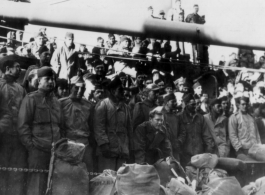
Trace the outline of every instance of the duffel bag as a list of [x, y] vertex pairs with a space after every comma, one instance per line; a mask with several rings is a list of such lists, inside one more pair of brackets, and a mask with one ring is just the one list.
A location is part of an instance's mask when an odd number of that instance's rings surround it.
[[85, 149], [85, 145], [81, 143], [77, 143], [73, 141], [64, 138], [56, 142], [52, 150], [52, 155], [50, 163], [49, 171], [48, 184], [47, 194], [56, 195], [73, 195], [71, 194], [80, 195], [89, 195], [89, 177], [86, 166], [82, 161]]
[[173, 178], [181, 177], [185, 182], [186, 176], [186, 174], [180, 163], [175, 160], [175, 159], [171, 157], [167, 157], [166, 159], [161, 159], [157, 161], [154, 165], [154, 166], [158, 173], [160, 180], [160, 184], [165, 187], [166, 187], [167, 183], [169, 183], [172, 177]]
[[202, 195], [245, 195], [239, 183], [236, 179], [235, 177], [226, 177], [224, 178], [216, 178], [211, 181], [206, 185], [203, 185], [202, 190]]
[[265, 161], [265, 145], [261, 144], [253, 144], [253, 145], [249, 150], [248, 152], [249, 156], [253, 158], [258, 161]]
[[89, 195], [112, 195], [116, 191], [115, 188], [116, 172], [111, 170], [104, 170], [103, 173], [94, 178], [90, 180], [89, 185]]
[[125, 195], [129, 194], [138, 195], [159, 195], [160, 193], [160, 181], [159, 176], [154, 166], [150, 165], [128, 164], [126, 164], [119, 168], [117, 172], [116, 184], [116, 188], [118, 195]]
[[247, 167], [245, 163], [241, 160], [233, 158], [219, 158], [217, 163], [216, 168], [221, 169], [228, 171], [233, 171], [237, 170], [244, 171], [246, 168]]
[[191, 163], [194, 167], [199, 168], [209, 168], [211, 169], [215, 168], [216, 165], [218, 161], [218, 159], [217, 155], [208, 153], [203, 153], [205, 154], [197, 154], [199, 155], [192, 156], [191, 161]]
[[172, 178], [168, 185], [167, 186], [167, 194], [170, 195], [174, 195], [178, 194], [185, 195], [196, 195], [196, 193], [191, 187], [180, 181], [178, 179]]

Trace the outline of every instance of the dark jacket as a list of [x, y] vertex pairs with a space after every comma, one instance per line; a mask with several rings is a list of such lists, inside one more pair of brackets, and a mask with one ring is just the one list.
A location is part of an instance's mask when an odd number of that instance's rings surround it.
[[169, 128], [167, 128], [167, 135], [170, 141], [172, 146], [173, 154], [179, 154], [180, 150], [180, 148], [183, 144], [186, 138], [186, 131], [182, 128], [181, 130], [180, 125], [179, 115], [178, 117], [177, 114], [168, 111], [164, 108], [163, 107], [162, 112], [164, 116], [164, 120], [166, 124]]
[[0, 103], [1, 107], [0, 112], [0, 131], [1, 133], [5, 133], [13, 135], [17, 135], [17, 125], [19, 109], [23, 99], [26, 94], [26, 93], [23, 87], [14, 81], [15, 80], [11, 78], [8, 76], [4, 76], [6, 77], [0, 79]]
[[82, 139], [83, 138], [87, 140], [86, 145], [88, 142], [88, 138], [90, 134], [91, 128], [91, 119], [93, 112], [93, 108], [94, 106], [88, 101], [84, 99], [82, 99], [79, 101], [73, 101], [70, 97], [66, 97], [59, 100], [61, 103], [62, 112], [64, 120], [63, 123], [62, 127], [62, 131], [65, 137], [74, 140]]
[[197, 154], [206, 153], [212, 153], [214, 149], [214, 141], [211, 134], [207, 124], [203, 116], [197, 113], [192, 117], [188, 115], [188, 113], [186, 109], [184, 109], [184, 111], [180, 113], [179, 117], [180, 121], [180, 127], [181, 131], [186, 131], [186, 138], [182, 152], [182, 157], [186, 158], [185, 160], [191, 159], [189, 158]]
[[62, 122], [62, 113], [60, 103], [54, 95], [53, 93], [48, 94], [40, 90], [27, 94], [23, 100], [19, 111], [18, 122], [18, 131], [22, 143], [28, 149], [35, 147], [41, 150], [50, 151], [52, 146], [52, 143], [58, 141], [61, 137], [60, 133], [60, 129]]
[[211, 114], [210, 113], [203, 116], [206, 122], [213, 137], [215, 144], [215, 154], [216, 154], [221, 157], [227, 157], [229, 156], [230, 148], [231, 145], [230, 142], [228, 130], [228, 118], [223, 115], [219, 116], [215, 122], [216, 123], [213, 122]]
[[158, 160], [172, 155], [172, 151], [170, 142], [167, 137], [166, 133], [167, 129], [164, 125], [159, 131], [152, 126], [150, 121], [148, 121], [143, 123], [137, 127], [134, 134], [135, 156], [135, 162], [139, 164], [144, 163], [153, 164]]
[[[132, 129], [131, 120], [129, 108], [126, 104], [121, 102], [117, 104], [110, 98], [106, 98], [96, 104], [95, 108], [93, 124], [94, 122], [94, 135], [97, 142], [98, 146], [105, 144], [109, 144], [109, 149], [112, 157], [120, 157], [129, 158], [129, 150], [133, 150]], [[99, 154], [99, 149], [97, 153]]]
[[142, 102], [136, 103], [134, 108], [133, 115], [133, 129], [135, 130], [137, 127], [139, 125], [146, 121], [149, 121], [149, 112], [155, 108], [156, 106], [155, 104], [147, 99]]

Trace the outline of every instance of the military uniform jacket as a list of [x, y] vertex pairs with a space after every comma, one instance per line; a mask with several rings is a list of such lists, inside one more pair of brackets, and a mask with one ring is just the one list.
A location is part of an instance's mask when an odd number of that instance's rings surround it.
[[[97, 103], [95, 107], [93, 125], [94, 123], [94, 135], [97, 142], [98, 146], [105, 144], [109, 144], [110, 155], [113, 157], [118, 157], [129, 158], [129, 150], [133, 150], [133, 138], [131, 120], [129, 108], [126, 104], [121, 102], [117, 104], [110, 98], [106, 98], [101, 101]], [[100, 154], [98, 149], [98, 154]]]
[[137, 127], [134, 134], [135, 156], [135, 162], [139, 164], [144, 163], [153, 164], [158, 160], [172, 155], [172, 151], [170, 142], [167, 137], [166, 133], [167, 129], [164, 125], [160, 130], [156, 129], [152, 126], [150, 121], [148, 121], [143, 123]]
[[93, 112], [93, 105], [88, 101], [84, 99], [82, 99], [79, 101], [75, 101], [70, 98], [71, 97], [67, 97], [59, 100], [61, 103], [62, 112], [64, 121], [63, 119], [62, 131], [65, 137], [74, 140], [81, 138], [86, 138], [88, 141], [88, 138], [90, 134], [91, 123], [91, 119]]
[[19, 111], [18, 122], [18, 132], [23, 145], [28, 149], [35, 147], [41, 150], [50, 151], [52, 146], [52, 143], [58, 141], [61, 137], [60, 133], [60, 129], [62, 122], [62, 114], [60, 102], [56, 98], [53, 93], [48, 94], [48, 95], [44, 92], [40, 90], [33, 92], [26, 95], [22, 102], [21, 107]]
[[0, 103], [1, 107], [0, 112], [0, 131], [1, 133], [5, 133], [13, 135], [17, 135], [17, 125], [19, 109], [23, 99], [26, 94], [26, 93], [22, 86], [15, 82], [9, 82], [8, 80], [4, 79], [0, 79]]
[[133, 115], [133, 127], [134, 131], [137, 127], [137, 126], [146, 121], [149, 121], [149, 115], [150, 111], [154, 109], [156, 106], [155, 104], [147, 99], [142, 102], [136, 103], [134, 108]]
[[186, 131], [186, 137], [183, 148], [182, 154], [188, 156], [193, 156], [197, 154], [206, 153], [212, 153], [214, 148], [214, 141], [211, 134], [207, 124], [204, 118], [201, 114], [196, 113], [193, 117], [189, 116], [186, 109], [185, 108], [183, 112], [179, 114], [180, 124], [180, 129]]

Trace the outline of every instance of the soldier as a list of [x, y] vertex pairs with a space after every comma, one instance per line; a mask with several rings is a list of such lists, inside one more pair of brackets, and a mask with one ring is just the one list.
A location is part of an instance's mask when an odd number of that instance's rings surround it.
[[164, 116], [164, 121], [167, 126], [168, 126], [167, 130], [168, 130], [167, 134], [172, 146], [172, 152], [175, 159], [179, 160], [179, 153], [180, 149], [184, 142], [186, 137], [186, 131], [183, 130], [185, 129], [180, 129], [180, 126], [179, 117], [173, 112], [176, 108], [176, 99], [174, 94], [169, 94], [164, 97], [164, 104], [162, 110], [162, 112]]
[[36, 59], [40, 59], [40, 54], [45, 51], [49, 51], [45, 44], [45, 37], [42, 32], [40, 32], [35, 35], [35, 41], [31, 42], [25, 46], [26, 49], [30, 49], [32, 54], [33, 54]]
[[134, 130], [138, 127], [137, 126], [146, 121], [149, 121], [149, 115], [150, 111], [154, 109], [156, 106], [156, 102], [158, 98], [160, 88], [156, 85], [154, 84], [150, 84], [150, 88], [145, 88], [143, 94], [144, 92], [147, 96], [147, 97], [143, 102], [139, 102], [135, 104], [134, 110], [133, 113], [133, 128]]
[[257, 124], [253, 116], [250, 115], [248, 109], [249, 102], [249, 98], [244, 96], [242, 97], [236, 98], [236, 103], [239, 109], [236, 113], [230, 116], [229, 121], [229, 135], [232, 145], [235, 150], [237, 154], [237, 158], [245, 158], [246, 155], [248, 155], [248, 151], [254, 143], [255, 144], [260, 144], [261, 142]]
[[[23, 100], [19, 111], [18, 122], [18, 132], [22, 143], [27, 149], [29, 154], [28, 163], [30, 169], [40, 169], [45, 170], [49, 169], [49, 165], [50, 161], [52, 144], [59, 140], [61, 137], [60, 133], [60, 129], [62, 122], [62, 113], [60, 103], [53, 93], [55, 85], [55, 74], [53, 70], [49, 67], [43, 67], [38, 70], [38, 82], [39, 80], [38, 89], [36, 92], [29, 93]], [[44, 195], [46, 191], [47, 185], [48, 173], [35, 173], [33, 172], [28, 174], [28, 184], [27, 195]]]
[[[18, 114], [21, 103], [26, 93], [25, 91], [16, 81], [19, 77], [21, 71], [20, 64], [13, 59], [12, 60], [9, 55], [9, 59], [4, 62], [1, 68], [4, 74], [4, 77], [0, 79], [0, 102], [1, 106], [0, 117], [1, 142], [0, 149], [0, 167], [6, 167], [27, 168], [27, 152], [25, 147], [21, 143], [17, 132]], [[12, 172], [1, 172], [0, 183], [0, 194], [6, 195], [23, 194], [26, 186], [25, 177], [25, 173], [10, 171]]]
[[72, 140], [82, 143], [86, 145], [85, 153], [83, 159], [86, 165], [89, 172], [93, 172], [93, 165], [92, 148], [89, 142], [90, 131], [92, 127], [91, 122], [92, 122], [91, 118], [93, 113], [93, 105], [87, 100], [83, 99], [85, 88], [85, 84], [82, 78], [73, 83], [71, 93], [68, 97], [60, 99], [62, 110], [63, 117], [64, 119], [62, 128], [63, 136]]
[[206, 122], [203, 116], [200, 114], [196, 112], [196, 105], [195, 100], [192, 94], [188, 94], [184, 96], [183, 100], [184, 106], [184, 110], [180, 113], [179, 117], [180, 121], [180, 131], [186, 131], [186, 138], [181, 151], [181, 155], [180, 162], [184, 168], [191, 159], [191, 157], [197, 154], [208, 153], [212, 153], [213, 151], [214, 145], [214, 141], [212, 137]]
[[221, 157], [227, 157], [229, 156], [230, 148], [230, 141], [228, 131], [228, 120], [226, 116], [222, 113], [221, 99], [213, 99], [210, 104], [210, 113], [204, 115], [205, 120], [213, 137], [215, 144], [215, 154], [216, 154]]
[[98, 165], [98, 171], [101, 172], [106, 169], [110, 169], [116, 171], [124, 163], [129, 159], [130, 152], [133, 148], [132, 138], [132, 128], [129, 108], [124, 102], [124, 92], [119, 78], [117, 77], [106, 87], [110, 92], [109, 97], [99, 101], [95, 107], [94, 121], [94, 132], [95, 138], [97, 142], [98, 147], [97, 151]]
[[157, 160], [171, 156], [171, 146], [170, 142], [167, 137], [166, 132], [168, 131], [164, 125], [163, 124], [164, 120], [162, 112], [156, 109], [155, 109], [151, 111], [149, 115], [150, 117], [149, 121], [146, 121], [140, 125], [136, 128], [134, 136], [135, 152], [135, 162], [139, 164], [147, 163], [153, 165]]
[[51, 66], [52, 64], [53, 68], [58, 75], [59, 78], [62, 78], [68, 80], [70, 79], [77, 74], [79, 64], [78, 59], [78, 54], [75, 52], [74, 35], [73, 33], [67, 32], [65, 36], [64, 45], [56, 50], [53, 54], [51, 61]]

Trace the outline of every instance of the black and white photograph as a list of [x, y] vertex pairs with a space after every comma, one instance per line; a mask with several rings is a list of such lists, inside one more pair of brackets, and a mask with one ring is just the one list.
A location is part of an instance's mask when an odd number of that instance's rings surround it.
[[265, 4], [265, 0], [51, 0], [0, 0], [0, 195], [265, 195], [265, 27], [263, 27]]

